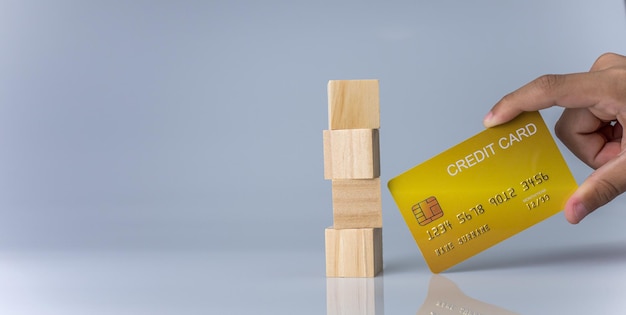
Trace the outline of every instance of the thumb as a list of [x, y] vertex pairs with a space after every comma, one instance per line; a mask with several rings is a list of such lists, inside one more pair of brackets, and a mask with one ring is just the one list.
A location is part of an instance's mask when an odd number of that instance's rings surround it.
[[566, 218], [570, 223], [575, 224], [579, 223], [582, 219], [595, 210], [611, 201], [622, 193], [626, 191], [626, 155], [623, 150], [621, 153], [610, 160], [595, 171], [585, 180], [573, 194], [566, 203], [564, 212]]

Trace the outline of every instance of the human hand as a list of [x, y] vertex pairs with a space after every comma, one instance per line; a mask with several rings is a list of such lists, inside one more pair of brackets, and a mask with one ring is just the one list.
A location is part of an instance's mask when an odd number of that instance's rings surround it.
[[580, 186], [567, 201], [564, 211], [566, 219], [573, 224], [580, 222], [587, 215], [626, 191], [626, 154], [622, 154], [626, 146], [626, 141], [623, 137], [623, 127], [626, 122], [626, 56], [608, 53], [599, 57], [588, 72], [562, 75], [544, 75], [502, 98], [485, 117], [484, 122], [485, 127], [491, 127], [508, 122], [524, 111], [534, 111], [554, 106], [560, 106], [565, 108], [555, 127], [556, 135], [577, 157], [595, 170]]

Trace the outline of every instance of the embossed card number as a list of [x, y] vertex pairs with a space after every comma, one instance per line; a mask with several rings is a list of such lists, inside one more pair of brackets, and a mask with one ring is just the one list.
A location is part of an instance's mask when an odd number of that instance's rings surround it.
[[543, 120], [537, 111], [523, 114], [508, 124], [488, 129], [396, 177], [389, 181], [388, 186], [405, 221], [431, 270], [437, 274], [560, 211], [577, 186], [573, 177]]

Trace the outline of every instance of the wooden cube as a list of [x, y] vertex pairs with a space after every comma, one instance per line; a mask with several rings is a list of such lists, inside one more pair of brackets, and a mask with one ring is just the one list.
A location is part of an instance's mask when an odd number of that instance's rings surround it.
[[345, 314], [364, 315], [379, 315], [384, 314], [384, 277], [377, 277], [375, 278], [327, 278], [327, 315], [341, 315]]
[[382, 227], [382, 207], [381, 184], [380, 178], [372, 179], [346, 180], [332, 180], [332, 187], [333, 215], [333, 224], [335, 228], [375, 228]]
[[380, 123], [379, 84], [378, 80], [331, 80], [328, 84], [329, 129], [333, 130], [340, 129], [380, 129]]
[[383, 263], [382, 244], [382, 228], [338, 229], [330, 227], [325, 230], [326, 266], [326, 273], [327, 277], [373, 277], [381, 271]]
[[324, 179], [333, 179], [332, 168], [332, 157], [331, 134], [331, 130], [323, 130], [323, 145], [324, 167]]
[[325, 179], [368, 179], [380, 177], [380, 159], [379, 136], [378, 129], [349, 129], [347, 130], [324, 130], [323, 134], [324, 148], [324, 173]]

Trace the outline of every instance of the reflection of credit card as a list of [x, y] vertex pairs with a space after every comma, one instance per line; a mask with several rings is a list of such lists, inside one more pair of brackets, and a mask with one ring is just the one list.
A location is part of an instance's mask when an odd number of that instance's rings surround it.
[[411, 232], [431, 270], [437, 274], [560, 211], [577, 186], [575, 181], [539, 112], [529, 112], [521, 115], [512, 122], [485, 130], [450, 149], [390, 180], [388, 186]]

